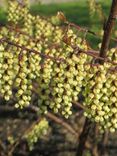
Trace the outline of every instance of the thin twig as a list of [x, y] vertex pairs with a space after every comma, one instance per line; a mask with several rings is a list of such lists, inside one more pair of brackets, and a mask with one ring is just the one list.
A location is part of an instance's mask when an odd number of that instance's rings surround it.
[[0, 42], [5, 42], [11, 45], [19, 48], [23, 50], [25, 50], [29, 52], [31, 52], [37, 54], [38, 54], [43, 57], [47, 59], [50, 59], [58, 61], [64, 61], [64, 59], [62, 58], [58, 58], [47, 55], [37, 51], [33, 49], [30, 49], [22, 45], [19, 45], [19, 43], [14, 43], [16, 42], [8, 41], [10, 40], [6, 38], [2, 38], [1, 40], [0, 38]]
[[[99, 33], [93, 32], [94, 31], [87, 29], [89, 28], [84, 28], [74, 23], [71, 23], [67, 21], [67, 23], [65, 23], [70, 25], [68, 26], [71, 26], [75, 28], [79, 31], [81, 31], [86, 32], [99, 38], [102, 39], [103, 36], [98, 34]], [[112, 40], [115, 42], [117, 42], [117, 39], [113, 37], [111, 37], [111, 41]]]
[[28, 129], [24, 130], [24, 133], [17, 139], [13, 145], [12, 144], [8, 152], [8, 156], [12, 156], [13, 153], [18, 144], [20, 143], [25, 136], [27, 134], [33, 129], [35, 125], [39, 123], [43, 118], [40, 118], [39, 116], [38, 120], [33, 123]]
[[84, 110], [86, 109], [85, 106], [82, 106], [84, 105], [78, 102], [73, 101], [72, 103], [78, 107]]
[[[5, 118], [9, 117], [11, 113], [11, 116], [14, 118], [19, 118], [17, 117], [21, 118], [21, 114], [19, 117], [18, 115], [19, 113], [23, 113], [22, 115], [22, 117], [24, 113], [24, 116], [26, 111], [28, 113], [27, 117], [31, 116], [30, 115], [30, 113], [36, 114], [35, 115], [35, 119], [38, 118], [38, 114], [39, 108], [35, 106], [30, 106], [21, 110], [19, 109], [13, 108], [15, 107], [7, 106], [0, 106], [0, 117]], [[74, 128], [67, 123], [67, 122], [51, 113], [52, 112], [48, 112], [48, 113], [43, 116], [47, 116], [45, 117], [49, 118], [59, 124], [66, 128], [69, 132], [76, 136], [78, 136], [77, 132], [73, 129]]]
[[[25, 50], [29, 52], [31, 52], [37, 54], [38, 54], [42, 57], [46, 58], [47, 59], [51, 59], [55, 61], [61, 62], [65, 62], [67, 61], [63, 58], [59, 58], [53, 57], [49, 55], [44, 54], [33, 49], [30, 49], [22, 45], [19, 45], [19, 43], [14, 43], [16, 42], [8, 41], [10, 40], [6, 38], [2, 38], [1, 40], [0, 38], [0, 42], [3, 43], [5, 42], [9, 44], [19, 48], [23, 50]], [[117, 65], [117, 63], [112, 61], [107, 58], [104, 58], [99, 56], [97, 51], [92, 50], [88, 50], [86, 51], [82, 49], [78, 48], [80, 47], [74, 47], [72, 45], [72, 48], [74, 48], [75, 52], [79, 52], [77, 53], [81, 52], [93, 57], [102, 61], [112, 63], [110, 64]]]
[[74, 130], [72, 126], [71, 126], [66, 122], [59, 118], [53, 114], [49, 112], [46, 114], [46, 118], [47, 117], [59, 124], [66, 128], [70, 133], [71, 131], [71, 134], [76, 135], [74, 136], [78, 137], [78, 135], [76, 131]]

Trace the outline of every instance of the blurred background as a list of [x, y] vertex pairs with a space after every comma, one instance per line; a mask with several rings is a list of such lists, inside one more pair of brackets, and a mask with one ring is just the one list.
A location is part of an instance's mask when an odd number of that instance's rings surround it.
[[[58, 11], [62, 11], [70, 22], [74, 22], [74, 23], [87, 28], [100, 34], [102, 31], [104, 23], [104, 20], [106, 20], [110, 7], [111, 3], [111, 0], [98, 0], [96, 1], [97, 5], [98, 8], [96, 12], [94, 12], [93, 11], [93, 8], [89, 8], [89, 1], [91, 0], [30, 0], [30, 10], [33, 15], [38, 15], [36, 14], [46, 17], [44, 16], [49, 17], [54, 16], [56, 15]], [[0, 24], [4, 25], [5, 24], [7, 20], [6, 19], [7, 15], [6, 12], [7, 4], [7, 0], [0, 0]], [[93, 37], [95, 36], [88, 36], [88, 39], [92, 47], [94, 48], [98, 47], [96, 46], [100, 41], [100, 40], [96, 38]], [[93, 13], [93, 15], [91, 15], [92, 13], [90, 12], [93, 12]], [[93, 44], [92, 42], [93, 39]], [[20, 1], [22, 0], [18, 0]]]
[[[91, 21], [95, 26], [94, 28], [98, 27], [96, 28], [98, 29], [101, 24], [99, 20], [99, 17], [95, 18], [95, 15], [92, 19], [92, 21], [91, 20], [89, 16], [89, 12], [88, 1], [91, 1], [89, 0], [29, 0], [30, 2], [31, 7], [31, 11], [33, 14], [37, 14], [45, 16], [48, 16], [53, 15], [57, 13], [57, 11], [63, 11], [69, 20], [81, 25], [87, 27], [91, 25]], [[108, 13], [111, 2], [111, 0], [97, 0], [96, 2], [100, 4], [101, 4], [103, 10], [105, 15], [109, 14]], [[0, 22], [4, 22], [5, 19], [3, 17], [5, 14], [5, 10], [7, 7], [7, 0], [0, 0]], [[18, 0], [20, 1], [22, 0]]]

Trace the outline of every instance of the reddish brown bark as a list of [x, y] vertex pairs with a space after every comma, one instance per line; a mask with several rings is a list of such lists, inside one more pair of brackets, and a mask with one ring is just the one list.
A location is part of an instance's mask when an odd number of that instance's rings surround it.
[[[112, 31], [115, 24], [115, 20], [117, 19], [117, 0], [113, 0], [112, 3], [111, 9], [110, 12], [106, 25], [104, 29], [104, 33], [103, 37], [102, 44], [100, 52], [100, 57], [105, 58], [106, 58], [107, 52], [107, 51], [109, 47], [111, 36]], [[83, 129], [82, 133], [81, 134], [79, 139], [79, 143], [77, 151], [76, 156], [83, 156], [83, 155], [85, 148], [85, 144], [87, 140], [90, 130], [92, 124], [90, 120], [88, 119], [86, 119]], [[100, 63], [102, 63], [105, 61], [101, 60]]]
[[117, 18], [117, 0], [113, 0], [112, 3], [112, 4], [109, 17], [108, 18], [106, 25], [104, 28], [104, 34], [101, 48], [100, 53], [100, 57], [101, 57], [105, 58], [107, 53], [107, 51], [109, 47], [111, 36], [112, 31], [115, 25], [115, 22]]

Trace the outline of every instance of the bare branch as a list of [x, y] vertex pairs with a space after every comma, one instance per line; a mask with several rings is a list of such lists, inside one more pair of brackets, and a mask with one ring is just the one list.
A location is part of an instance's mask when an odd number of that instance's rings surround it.
[[77, 150], [76, 156], [82, 156], [84, 151], [86, 142], [89, 134], [90, 129], [92, 125], [92, 121], [91, 123], [90, 119], [86, 118], [82, 132], [79, 138], [79, 144]]
[[61, 125], [74, 135], [77, 137], [78, 137], [78, 136], [77, 132], [72, 128], [74, 127], [72, 127], [67, 123], [61, 119], [49, 112], [46, 114], [46, 117], [50, 118], [52, 120]]
[[[34, 120], [37, 120], [39, 118], [38, 113], [39, 109], [38, 111], [38, 107], [34, 106], [31, 106], [21, 110], [17, 109], [13, 107], [7, 106], [0, 106], [0, 118], [17, 118], [21, 119], [22, 118], [26, 118], [28, 119], [31, 113], [34, 115]], [[67, 123], [67, 122], [60, 118], [49, 112], [48, 113], [43, 116], [45, 116], [51, 120], [52, 120], [57, 123], [61, 125], [65, 128], [71, 133], [77, 137], [78, 137], [78, 136], [77, 132], [73, 129], [74, 128]], [[28, 112], [27, 113], [27, 114], [24, 113]]]
[[100, 57], [101, 57], [105, 58], [107, 53], [107, 51], [109, 47], [111, 36], [112, 31], [115, 25], [115, 22], [117, 18], [117, 0], [113, 0], [111, 8], [110, 13], [108, 20], [104, 29], [104, 34], [101, 48], [100, 53]]

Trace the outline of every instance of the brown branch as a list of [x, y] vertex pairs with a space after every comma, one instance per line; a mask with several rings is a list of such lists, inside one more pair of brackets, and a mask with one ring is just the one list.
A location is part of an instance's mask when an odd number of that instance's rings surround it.
[[[87, 29], [89, 28], [84, 28], [74, 23], [67, 22], [66, 24], [70, 24], [68, 25], [71, 26], [75, 28], [79, 31], [87, 32], [88, 33], [101, 39], [102, 37], [102, 35], [97, 34], [99, 33], [93, 32], [94, 31]], [[14, 31], [23, 35], [25, 35], [34, 41], [37, 42], [39, 41], [39, 39], [35, 39], [35, 38], [31, 36], [27, 33], [21, 30], [19, 30], [21, 29], [17, 27], [13, 27], [13, 25], [7, 25], [9, 26], [4, 26], [11, 31]], [[117, 41], [117, 39], [112, 37], [111, 36], [111, 40], [115, 41], [116, 43]], [[3, 27], [1, 26], [0, 26], [1, 28]]]
[[[104, 62], [108, 62], [114, 65], [117, 65], [117, 63], [112, 61], [105, 57], [106, 58], [104, 58], [100, 56], [99, 55], [99, 51], [92, 50], [88, 50], [86, 51], [82, 49], [77, 46], [78, 47], [75, 47], [71, 45], [70, 46], [74, 49], [75, 53], [76, 51], [80, 52], [79, 51], [88, 55], [94, 58]], [[66, 60], [62, 58], [57, 58], [44, 54], [42, 54], [42, 53], [35, 50], [26, 48], [27, 47], [22, 46], [17, 43], [12, 42], [8, 40], [8, 39], [3, 38], [3, 41], [6, 40], [4, 41], [8, 43], [8, 41], [9, 41], [9, 45], [10, 44], [25, 50], [29, 50], [27, 51], [31, 52], [41, 55], [41, 56], [46, 58], [48, 59], [52, 59], [60, 61], [66, 62]], [[36, 42], [40, 41], [38, 40], [40, 39], [36, 39], [32, 37], [26, 33], [22, 31], [18, 28], [14, 28], [9, 26], [5, 27], [7, 28], [11, 31], [15, 31], [23, 35], [27, 36]], [[79, 27], [81, 26], [76, 25], [73, 23], [71, 23], [71, 25], [79, 29], [83, 30], [84, 28]], [[91, 33], [94, 34], [95, 34], [95, 33], [87, 29], [84, 30]], [[117, 41], [117, 39], [113, 39], [116, 41]]]
[[108, 130], [104, 132], [106, 133], [103, 134], [102, 140], [102, 143], [104, 147], [107, 146], [108, 142], [109, 133]]
[[[104, 29], [104, 34], [101, 48], [100, 53], [100, 57], [101, 57], [105, 58], [107, 53], [108, 47], [109, 49], [110, 40], [113, 28], [114, 28], [116, 19], [117, 19], [117, 0], [113, 0], [112, 3], [112, 4], [110, 12], [108, 19], [108, 20]], [[101, 152], [101, 156], [103, 153], [103, 155], [107, 155], [105, 148], [106, 144], [107, 146], [108, 140], [108, 131], [106, 131], [103, 136], [103, 137], [102, 141], [103, 145]], [[102, 61], [101, 63], [103, 63]]]
[[84, 110], [86, 109], [85, 106], [84, 107], [81, 103], [73, 101], [72, 103], [78, 107]]
[[108, 145], [109, 134], [108, 130], [106, 130], [103, 135], [102, 138], [101, 143], [102, 145], [100, 149], [101, 149], [100, 152], [101, 155], [106, 156], [108, 155], [107, 149], [106, 148]]
[[107, 51], [109, 47], [111, 36], [112, 31], [115, 25], [115, 22], [117, 18], [117, 0], [113, 0], [111, 8], [110, 13], [108, 20], [104, 29], [104, 34], [101, 48], [100, 53], [100, 57], [101, 57], [105, 58], [107, 53]]
[[[15, 107], [5, 106], [0, 106], [0, 118], [19, 118], [19, 119], [23, 118], [27, 118], [27, 119], [29, 118], [31, 113], [34, 115], [34, 119], [37, 120], [39, 116], [38, 115], [39, 108], [35, 106], [31, 106], [23, 109], [22, 110], [14, 108]], [[52, 120], [61, 125], [69, 131], [69, 132], [77, 137], [78, 137], [78, 135], [76, 131], [66, 122], [62, 119], [49, 112], [48, 113], [43, 116], [45, 116], [51, 120]], [[26, 115], [24, 114], [27, 113]], [[22, 118], [21, 116], [22, 113]]]
[[93, 130], [94, 136], [92, 139], [93, 140], [92, 145], [93, 143], [92, 148], [92, 150], [91, 148], [92, 152], [92, 156], [99, 156], [98, 148], [98, 144], [99, 132], [98, 125], [99, 124], [95, 123], [95, 126]]
[[92, 57], [101, 61], [110, 63], [114, 65], [117, 65], [117, 63], [113, 61], [112, 61], [106, 57], [104, 58], [100, 56], [99, 57], [99, 52], [98, 51], [90, 50], [84, 51], [86, 50], [81, 49], [77, 46], [78, 47], [71, 47], [75, 49], [74, 50], [76, 49], [76, 52], [79, 52], [77, 53], [81, 52], [86, 54]]
[[20, 136], [18, 138], [14, 143], [14, 144], [11, 145], [8, 152], [8, 156], [12, 156], [13, 153], [18, 144], [24, 139], [25, 135], [29, 133], [34, 127], [34, 126], [40, 122], [43, 118], [40, 118], [39, 116], [38, 120], [35, 121], [28, 129], [24, 130], [23, 134]]
[[[105, 28], [102, 44], [101, 50], [100, 52], [100, 56], [98, 56], [104, 59], [106, 58], [106, 54], [109, 46], [111, 35], [112, 30], [115, 24], [115, 20], [117, 17], [117, 0], [113, 0], [111, 9], [110, 14]], [[77, 151], [76, 156], [82, 156], [85, 148], [85, 143], [88, 137], [92, 123], [91, 123], [90, 119], [86, 119], [83, 129], [82, 134], [81, 132], [79, 144]], [[105, 61], [103, 60], [104, 61], [100, 61], [100, 63]]]
[[[30, 49], [22, 45], [19, 45], [19, 43], [14, 43], [16, 42], [8, 41], [10, 40], [6, 38], [2, 38], [1, 40], [0, 38], [0, 42], [4, 42], [3, 43], [5, 42], [11, 45], [19, 48], [23, 50], [25, 50], [29, 52], [31, 52], [37, 54], [38, 54], [42, 57], [47, 58], [45, 59], [50, 59], [61, 62], [65, 62], [67, 61], [63, 58], [59, 58], [53, 57], [49, 55], [44, 54], [33, 49]], [[94, 50], [88, 50], [86, 51], [82, 49], [77, 46], [77, 48], [75, 45], [75, 47], [71, 45], [70, 46], [74, 49], [75, 53], [78, 52], [78, 53], [81, 52], [86, 54], [92, 57], [104, 62], [108, 62], [114, 65], [117, 65], [117, 63], [112, 61], [107, 58], [102, 58], [104, 57], [99, 56], [99, 52]]]
[[46, 114], [46, 118], [47, 117], [52, 120], [61, 125], [74, 135], [77, 137], [78, 137], [78, 135], [76, 131], [67, 123], [53, 114], [49, 112]]
[[[24, 113], [25, 115], [25, 112], [29, 113], [27, 114], [27, 118], [29, 118], [30, 114], [30, 113], [34, 113], [36, 118], [35, 117], [36, 121], [31, 125], [31, 127], [25, 131], [24, 132], [25, 135], [38, 121], [40, 121], [41, 118], [38, 117], [38, 107], [32, 106], [29, 107], [22, 110], [17, 109], [13, 107], [7, 106], [0, 106], [0, 117], [5, 118], [10, 118], [8, 117], [16, 118], [20, 118], [21, 120], [21, 112], [22, 114], [23, 112], [22, 117]], [[73, 129], [73, 127], [66, 122], [62, 119], [61, 119], [53, 114], [49, 112], [46, 114], [45, 115], [46, 117], [55, 122], [58, 124], [60, 124], [62, 126], [72, 134], [76, 137], [78, 137], [78, 136], [77, 132]], [[9, 156], [11, 156], [15, 148], [20, 142], [22, 139], [24, 135], [23, 135], [19, 137], [11, 147], [9, 150]]]
[[91, 123], [90, 119], [86, 118], [83, 129], [79, 138], [79, 144], [77, 149], [76, 156], [82, 156], [85, 149], [85, 145], [89, 134], [89, 132], [92, 126], [92, 121]]
[[43, 57], [47, 59], [50, 59], [58, 61], [64, 61], [64, 59], [63, 58], [59, 58], [53, 57], [49, 55], [44, 54], [33, 49], [30, 49], [22, 45], [20, 45], [17, 43], [10, 41], [8, 41], [10, 40], [6, 38], [2, 38], [1, 40], [0, 38], [0, 42], [3, 43], [5, 42], [11, 45], [21, 49], [24, 50], [29, 51], [27, 52], [31, 52], [37, 54], [38, 54]]
[[[79, 31], [87, 32], [88, 33], [92, 35], [101, 39], [102, 39], [102, 35], [97, 34], [99, 33], [93, 32], [93, 31], [86, 28], [84, 28], [74, 23], [67, 22], [66, 24], [68, 24], [68, 25], [73, 27], [77, 29]], [[111, 41], [112, 40], [115, 42], [117, 42], [117, 39], [113, 37], [111, 37]]]

